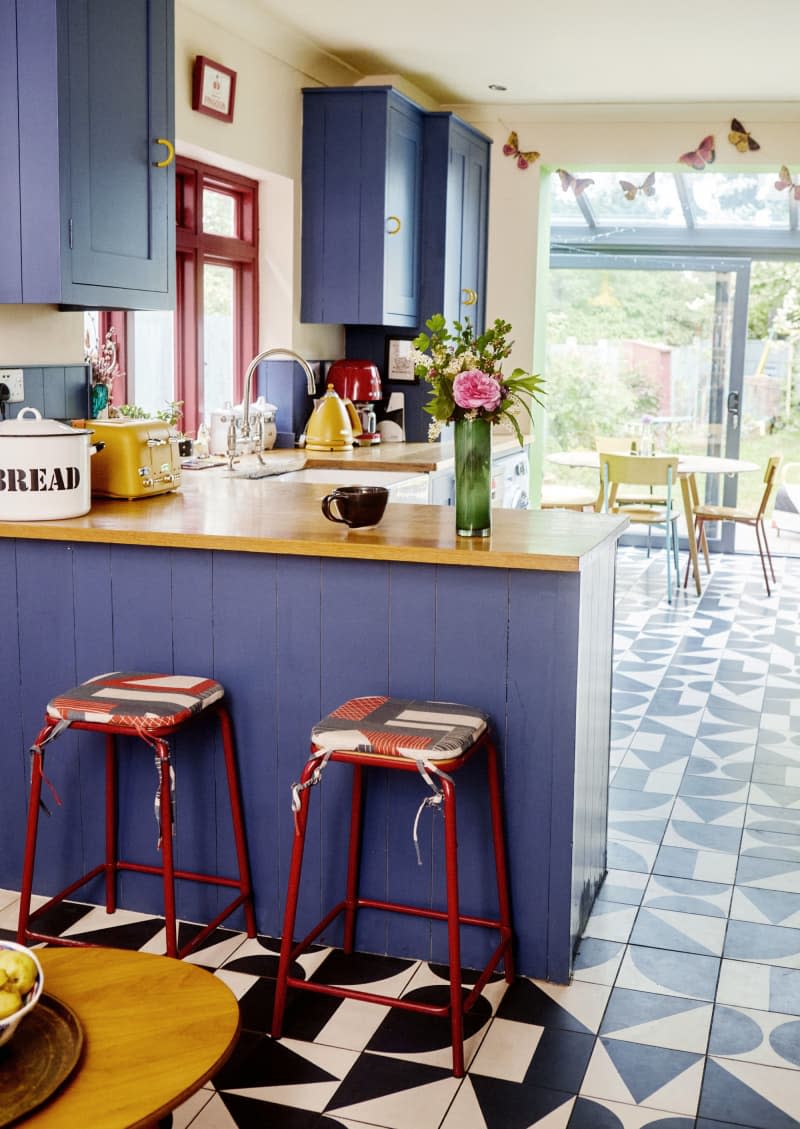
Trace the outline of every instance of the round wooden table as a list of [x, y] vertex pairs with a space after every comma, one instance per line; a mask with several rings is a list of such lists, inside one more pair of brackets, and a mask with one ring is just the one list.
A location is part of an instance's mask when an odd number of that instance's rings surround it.
[[36, 949], [45, 973], [45, 991], [67, 1004], [78, 1017], [84, 1034], [83, 1054], [75, 1070], [54, 1096], [18, 1123], [26, 1129], [131, 1129], [153, 1125], [197, 1090], [223, 1065], [235, 1045], [240, 1025], [238, 1002], [225, 983], [202, 968], [159, 955], [89, 947]]

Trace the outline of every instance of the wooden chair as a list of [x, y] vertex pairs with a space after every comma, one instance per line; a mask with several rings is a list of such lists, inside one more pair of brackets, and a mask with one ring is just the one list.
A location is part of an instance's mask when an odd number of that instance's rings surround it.
[[[715, 521], [728, 521], [754, 527], [768, 597], [771, 593], [767, 569], [767, 563], [774, 583], [776, 579], [764, 524], [764, 517], [773, 492], [776, 486], [777, 472], [781, 462], [781, 456], [772, 456], [768, 461], [764, 476], [764, 489], [758, 507], [755, 511], [734, 507], [699, 504], [696, 487], [692, 479], [690, 483], [694, 521], [694, 534], [698, 547], [703, 549], [708, 569], [709, 559], [704, 527], [706, 522]], [[684, 580], [684, 588], [688, 584], [688, 565]]]
[[[680, 515], [673, 505], [673, 487], [677, 481], [678, 456], [642, 456], [600, 451], [599, 458], [603, 489], [605, 511], [627, 515], [632, 523], [646, 525], [649, 531], [657, 526], [664, 529], [667, 566], [667, 602], [672, 603], [672, 565], [674, 564], [676, 579], [679, 584], [680, 570], [678, 548], [677, 522]], [[627, 502], [627, 493], [620, 494], [620, 488], [631, 486], [665, 488], [664, 502], [657, 502], [647, 493], [645, 502]]]

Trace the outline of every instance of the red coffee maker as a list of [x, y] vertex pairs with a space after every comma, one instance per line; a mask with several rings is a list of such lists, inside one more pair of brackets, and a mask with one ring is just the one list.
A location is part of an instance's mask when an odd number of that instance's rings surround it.
[[355, 359], [343, 359], [332, 362], [326, 377], [327, 384], [332, 385], [339, 396], [351, 400], [359, 417], [362, 428], [362, 434], [354, 438], [355, 445], [372, 445], [380, 443], [380, 435], [378, 431], [374, 404], [382, 399], [381, 377], [378, 368], [372, 361]]

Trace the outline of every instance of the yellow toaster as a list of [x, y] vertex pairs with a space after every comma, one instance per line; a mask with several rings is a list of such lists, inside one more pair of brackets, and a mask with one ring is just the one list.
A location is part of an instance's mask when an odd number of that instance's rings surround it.
[[91, 459], [91, 494], [129, 499], [148, 497], [178, 489], [181, 483], [181, 468], [179, 452], [179, 436], [168, 424], [158, 420], [132, 420], [124, 419], [98, 420], [92, 419], [84, 425], [93, 432], [93, 443], [104, 443], [104, 448]]

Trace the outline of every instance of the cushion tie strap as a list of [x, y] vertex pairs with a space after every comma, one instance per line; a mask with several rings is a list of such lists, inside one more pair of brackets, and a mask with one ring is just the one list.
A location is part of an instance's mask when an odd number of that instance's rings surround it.
[[431, 790], [432, 795], [424, 797], [417, 810], [413, 826], [412, 836], [418, 865], [422, 867], [422, 859], [419, 845], [418, 828], [420, 819], [425, 808], [430, 807], [441, 811], [444, 797], [442, 789], [430, 775], [431, 773], [452, 783], [453, 778], [430, 762], [417, 760], [416, 764], [420, 774]]
[[[48, 787], [57, 805], [62, 806], [62, 802], [54, 786], [44, 771], [44, 746], [59, 735], [65, 729], [69, 727], [70, 721], [62, 719], [41, 731], [36, 740], [29, 750], [32, 759], [31, 768], [33, 774], [33, 756], [38, 755], [40, 759], [40, 769], [42, 778]], [[40, 794], [39, 805], [48, 816], [52, 814], [45, 803]]]
[[162, 756], [157, 750], [154, 760], [154, 765], [157, 775], [157, 785], [154, 797], [154, 816], [158, 832], [157, 841], [157, 850], [161, 850], [163, 845], [161, 813], [162, 794], [161, 783], [162, 765], [167, 764], [169, 772], [169, 790], [171, 806], [171, 833], [173, 840], [176, 836], [177, 810], [175, 788], [175, 772], [170, 755], [170, 747], [166, 741], [157, 742], [143, 738], [156, 749], [160, 746], [166, 750], [166, 756]]
[[314, 753], [309, 758], [309, 762], [316, 762], [311, 776], [303, 783], [293, 782], [291, 786], [291, 806], [294, 818], [295, 834], [299, 836], [299, 815], [301, 803], [301, 793], [311, 787], [320, 783], [323, 771], [333, 751], [329, 749]]

